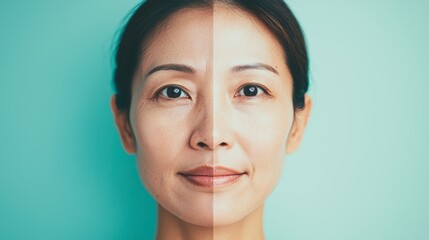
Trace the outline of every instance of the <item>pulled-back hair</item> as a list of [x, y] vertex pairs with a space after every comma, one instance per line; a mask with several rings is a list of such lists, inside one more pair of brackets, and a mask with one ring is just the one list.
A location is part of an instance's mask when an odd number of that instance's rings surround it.
[[116, 92], [116, 106], [121, 111], [129, 113], [131, 101], [131, 92], [132, 80], [137, 69], [140, 63], [141, 57], [145, 50], [146, 44], [148, 40], [153, 34], [155, 30], [171, 16], [178, 11], [185, 8], [212, 8], [216, 3], [229, 5], [240, 9], [249, 13], [258, 19], [276, 38], [281, 45], [284, 51], [285, 61], [291, 73], [293, 80], [293, 104], [295, 111], [305, 108], [304, 96], [308, 89], [309, 83], [309, 78], [308, 74], [309, 62], [306, 46], [302, 30], [297, 20], [287, 5], [283, 0], [147, 0], [136, 6], [123, 29], [118, 41], [116, 52], [114, 78], [114, 84]]

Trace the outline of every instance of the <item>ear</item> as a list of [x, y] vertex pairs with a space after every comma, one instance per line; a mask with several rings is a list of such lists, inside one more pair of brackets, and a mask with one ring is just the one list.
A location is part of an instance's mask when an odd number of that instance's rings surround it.
[[132, 154], [136, 152], [135, 138], [130, 125], [127, 113], [119, 110], [116, 105], [116, 95], [112, 95], [110, 103], [117, 129], [120, 134], [121, 140], [124, 148], [127, 153]]
[[305, 128], [307, 124], [310, 114], [312, 106], [312, 102], [310, 96], [306, 95], [305, 96], [305, 105], [304, 109], [295, 111], [295, 119], [290, 132], [289, 135], [287, 143], [286, 152], [288, 153], [292, 153], [297, 150], [301, 142]]

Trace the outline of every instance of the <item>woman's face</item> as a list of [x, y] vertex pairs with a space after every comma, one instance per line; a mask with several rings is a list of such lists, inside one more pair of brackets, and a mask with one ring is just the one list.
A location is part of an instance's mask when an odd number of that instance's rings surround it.
[[140, 175], [144, 185], [162, 207], [183, 220], [194, 224], [208, 226], [219, 226], [239, 221], [260, 207], [278, 182], [286, 153], [294, 150], [298, 144], [302, 129], [294, 123], [294, 112], [292, 100], [292, 78], [286, 64], [282, 48], [274, 36], [249, 14], [239, 10], [218, 6], [213, 9], [185, 9], [175, 14], [149, 41], [132, 85], [132, 102], [130, 110], [131, 136], [123, 141], [128, 151], [136, 153]]

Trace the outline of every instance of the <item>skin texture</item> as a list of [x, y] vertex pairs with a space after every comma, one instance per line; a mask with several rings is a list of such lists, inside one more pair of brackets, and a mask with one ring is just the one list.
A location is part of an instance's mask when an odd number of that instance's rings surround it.
[[[158, 203], [159, 218], [157, 239], [263, 239], [262, 215], [264, 202], [279, 180], [286, 154], [295, 151], [301, 140], [311, 110], [311, 99], [306, 95], [306, 109], [294, 112], [292, 100], [292, 78], [285, 61], [284, 51], [276, 39], [265, 27], [249, 14], [229, 6], [217, 5], [212, 9], [184, 9], [174, 15], [151, 38], [134, 79], [129, 122], [127, 115], [117, 110], [112, 97], [112, 108], [124, 147], [128, 153], [135, 153], [142, 182]], [[177, 174], [202, 165], [222, 166], [246, 173], [234, 183], [223, 187], [202, 188], [191, 184]], [[148, 75], [149, 71], [155, 67], [164, 64], [179, 64], [188, 66], [194, 71], [161, 70]], [[169, 98], [162, 89], [172, 83], [183, 90], [179, 98]], [[258, 86], [257, 96], [246, 96], [243, 87]]]

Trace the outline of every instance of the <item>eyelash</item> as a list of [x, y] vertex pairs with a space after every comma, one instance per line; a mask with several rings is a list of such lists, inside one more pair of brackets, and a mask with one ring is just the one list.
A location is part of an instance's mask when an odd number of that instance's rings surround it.
[[[175, 87], [180, 89], [184, 94], [188, 96], [188, 98], [190, 98], [189, 94], [187, 94], [183, 87], [176, 85], [167, 85], [163, 87], [156, 91], [154, 95], [154, 99], [158, 100], [159, 98], [160, 100], [161, 96], [162, 91], [163, 91], [170, 87]], [[170, 100], [174, 99], [175, 98], [162, 97], [165, 99]]]
[[[238, 93], [246, 87], [249, 86], [253, 86], [259, 88], [263, 93], [261, 94], [265, 94], [270, 95], [270, 94], [269, 90], [265, 87], [259, 84], [255, 83], [247, 83], [243, 85], [239, 88], [238, 92], [233, 96], [236, 96], [237, 94]], [[253, 98], [256, 96], [244, 96], [242, 97], [249, 98]], [[260, 94], [256, 95], [257, 96]]]
[[[238, 93], [246, 87], [249, 86], [254, 86], [262, 90], [263, 94], [265, 94], [270, 95], [270, 94], [269, 90], [265, 87], [259, 84], [255, 83], [246, 83], [240, 87], [238, 91], [234, 96], [234, 98], [237, 94]], [[178, 88], [185, 94], [190, 98], [189, 94], [187, 94], [183, 87], [176, 85], [168, 85], [166, 86], [165, 86], [156, 91], [155, 95], [154, 93], [154, 98], [158, 100], [161, 96], [162, 91], [163, 91], [170, 87], [174, 87]], [[242, 96], [246, 98], [252, 98], [256, 96], [254, 96]], [[171, 100], [176, 98], [172, 98], [164, 97], [166, 99]], [[256, 95], [257, 96], [260, 94]]]

